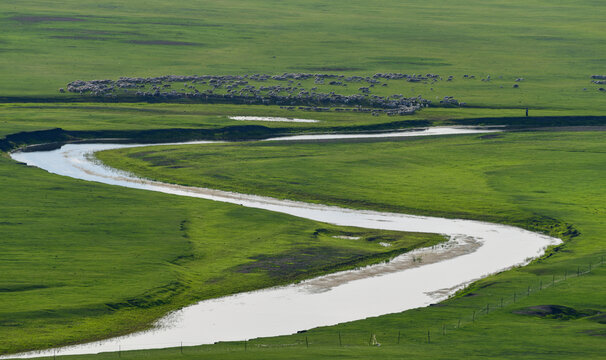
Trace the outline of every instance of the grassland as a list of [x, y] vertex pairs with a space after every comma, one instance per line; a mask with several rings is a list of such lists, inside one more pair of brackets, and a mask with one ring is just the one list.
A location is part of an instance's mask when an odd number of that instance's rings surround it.
[[[580, 160], [573, 156], [566, 163], [560, 153], [600, 152], [605, 138], [602, 132], [521, 132], [433, 138], [404, 139], [391, 141], [371, 139], [340, 141], [260, 142], [153, 147], [122, 149], [98, 153], [98, 157], [109, 165], [130, 170], [139, 175], [163, 181], [247, 193], [256, 193], [277, 197], [362, 208], [469, 218], [480, 218], [492, 221], [528, 217], [537, 214], [559, 218], [550, 212], [537, 211], [535, 198], [528, 200], [533, 207], [525, 211], [523, 205], [512, 199], [514, 184], [504, 188], [501, 174], [509, 174], [514, 166], [538, 166], [537, 162], [547, 162], [548, 172], [541, 171], [537, 174], [527, 173], [528, 179], [541, 179], [531, 183], [541, 198], [554, 200], [563, 195], [551, 183], [545, 184], [544, 176], [551, 176], [551, 182], [562, 181], [561, 185], [576, 191], [588, 191], [592, 194], [574, 194], [588, 199], [599, 194], [600, 169], [584, 185], [573, 186], [578, 182], [573, 171], [564, 172], [565, 167], [571, 167]], [[600, 161], [592, 162], [586, 159], [586, 167], [599, 167]]]
[[[60, 2], [0, 1], [0, 137], [60, 127], [77, 133], [41, 132], [5, 147], [82, 138], [121, 137], [150, 142], [164, 139], [264, 137], [274, 133], [383, 130], [412, 126], [416, 120], [425, 125], [501, 123], [521, 125], [604, 125], [605, 95], [588, 77], [604, 73], [604, 3], [594, 0], [469, 1], [419, 0], [368, 2], [238, 0], [197, 2], [64, 0]], [[554, 274], [589, 264], [601, 250], [603, 229], [597, 219], [603, 214], [601, 135], [573, 133], [545, 139], [547, 135], [513, 134], [493, 139], [469, 137], [397, 142], [298, 145], [291, 149], [279, 144], [222, 146], [214, 157], [189, 149], [157, 154], [188, 165], [179, 173], [169, 173], [165, 180], [193, 183], [201, 160], [225, 161], [232, 178], [218, 182], [199, 172], [206, 185], [358, 207], [487, 219], [566, 235], [568, 222], [582, 233], [558, 252], [531, 267], [508, 272], [479, 283], [472, 296], [462, 297], [440, 306], [310, 331], [311, 348], [305, 348], [303, 336], [259, 340], [244, 354], [240, 343], [193, 349], [130, 353], [130, 357], [265, 358], [340, 356], [354, 358], [418, 356], [436, 358], [487, 356], [505, 358], [600, 357], [603, 350], [603, 324], [585, 319], [562, 321], [511, 314], [511, 306], [452, 332], [457, 318], [469, 322], [471, 311]], [[313, 237], [315, 230], [325, 225], [232, 207], [64, 179], [22, 166], [2, 156], [0, 160], [0, 237], [2, 241], [0, 284], [0, 353], [74, 342], [139, 329], [170, 309], [202, 298], [289, 281], [329, 269], [321, 265], [277, 279], [265, 272], [245, 274], [228, 270], [260, 252], [273, 254], [301, 248], [301, 238], [317, 247], [332, 239]], [[400, 94], [437, 100], [450, 95], [468, 104], [462, 108], [428, 108], [406, 117], [288, 111], [275, 107], [169, 103], [132, 103], [94, 102], [59, 90], [70, 81], [193, 74], [280, 74], [286, 72], [330, 73], [369, 76], [378, 72], [454, 75], [453, 82], [392, 84], [371, 89], [374, 95]], [[600, 298], [604, 272], [600, 267], [589, 275], [565, 281], [521, 301], [519, 307], [557, 303], [576, 308], [605, 310]], [[226, 118], [230, 115], [284, 116], [320, 119], [314, 124], [249, 123], [265, 127], [223, 128], [247, 124]], [[160, 178], [165, 176], [149, 166], [147, 157], [131, 158], [104, 154], [110, 160]], [[361, 254], [379, 261], [382, 249], [338, 244], [352, 259]], [[266, 165], [274, 178], [245, 178], [237, 167], [243, 165], [253, 173], [262, 174]], [[437, 334], [448, 321], [447, 335], [425, 343], [425, 327]], [[224, 242], [243, 244], [240, 254], [225, 253]], [[369, 332], [376, 332], [382, 348], [366, 347]], [[252, 244], [257, 237], [276, 240], [281, 247]], [[386, 159], [402, 165], [404, 151], [415, 159], [399, 170]], [[410, 235], [400, 245], [421, 243], [427, 238]], [[355, 92], [357, 88], [324, 86], [324, 91]], [[335, 331], [342, 331], [347, 348], [337, 347]], [[218, 230], [237, 221], [242, 226], [227, 233]], [[395, 331], [402, 331], [401, 345], [394, 345]], [[274, 162], [259, 155], [265, 151], [277, 156]], [[328, 147], [348, 156], [324, 153]], [[264, 224], [250, 233], [253, 221]], [[309, 173], [291, 167], [302, 163]], [[278, 166], [293, 161], [287, 172]], [[201, 131], [184, 135], [179, 129]], [[529, 106], [531, 118], [521, 118]], [[204, 263], [211, 254], [217, 263]], [[166, 130], [142, 135], [141, 131]]]
[[[422, 234], [373, 231], [337, 227], [241, 207], [97, 185], [55, 176], [1, 158], [3, 194], [1, 231], [3, 240], [0, 276], [0, 353], [37, 348], [107, 336], [143, 328], [151, 321], [167, 311], [201, 299], [291, 282], [330, 271], [386, 260], [398, 253], [419, 246], [429, 246], [443, 240], [440, 236]], [[382, 237], [394, 244], [389, 248], [382, 247], [376, 242], [347, 240], [334, 237], [342, 234], [355, 235], [364, 239]], [[260, 254], [266, 255], [264, 261], [254, 260]]]
[[536, 110], [531, 117], [523, 117], [524, 111], [519, 109], [506, 110], [470, 108], [428, 108], [416, 114], [404, 117], [374, 117], [367, 114], [345, 113], [298, 113], [301, 117], [318, 119], [318, 123], [291, 123], [252, 121], [239, 121], [228, 119], [231, 115], [293, 116], [290, 112], [276, 107], [195, 104], [148, 104], [144, 103], [124, 104], [50, 104], [15, 103], [0, 105], [0, 136], [5, 136], [0, 142], [0, 149], [5, 151], [26, 145], [54, 142], [104, 138], [127, 139], [137, 142], [159, 142], [204, 139], [231, 140], [258, 139], [295, 133], [384, 131], [423, 126], [478, 125], [506, 125], [516, 128], [526, 128], [564, 126], [606, 126], [606, 116], [601, 115], [600, 111], [589, 112], [584, 116], [570, 116], [565, 111], [549, 110]]
[[[208, 351], [218, 358], [244, 357], [250, 358], [298, 356], [308, 358], [334, 352], [356, 357], [415, 355], [422, 358], [480, 357], [501, 358], [598, 358], [605, 348], [602, 338], [605, 330], [598, 317], [587, 316], [555, 318], [519, 314], [531, 306], [562, 305], [581, 311], [588, 308], [600, 312], [606, 311], [600, 290], [606, 271], [603, 267], [582, 277], [559, 282], [545, 290], [538, 289], [576, 273], [578, 265], [587, 271], [591, 262], [595, 268], [606, 252], [603, 237], [605, 229], [601, 218], [605, 211], [603, 194], [606, 135], [602, 132], [525, 132], [499, 134], [410, 139], [397, 141], [355, 141], [291, 143], [258, 143], [129, 149], [99, 153], [100, 157], [110, 165], [131, 169], [140, 175], [166, 181], [355, 207], [495, 221], [548, 232], [566, 239], [565, 246], [529, 266], [502, 273], [479, 282], [465, 292], [439, 306], [314, 330], [304, 335], [259, 340], [257, 344], [272, 348], [243, 354], [238, 343], [192, 349], [192, 359]], [[380, 350], [368, 349], [368, 334], [374, 332], [388, 347]], [[335, 339], [339, 331], [349, 336], [348, 345], [359, 347], [342, 350]], [[311, 338], [319, 349], [306, 353], [304, 336]], [[431, 345], [425, 344], [424, 329], [430, 329], [436, 337]], [[471, 324], [472, 311], [483, 317]], [[298, 348], [283, 349], [283, 344], [298, 344]], [[398, 330], [406, 340], [396, 344]], [[487, 305], [494, 310], [488, 314], [482, 310]], [[455, 328], [461, 318], [465, 325], [460, 329]], [[531, 296], [526, 296], [527, 286], [532, 287]], [[167, 168], [167, 162], [179, 169]], [[519, 298], [513, 303], [514, 292]], [[501, 298], [506, 304], [500, 309]], [[443, 324], [448, 330], [442, 335]]]
[[[593, 1], [568, 0], [555, 4], [545, 0], [523, 1], [472, 1], [461, 4], [440, 0], [383, 1], [379, 5], [361, 1], [326, 4], [320, 1], [291, 1], [281, 4], [271, 1], [214, 1], [201, 3], [148, 1], [130, 1], [126, 4], [68, 0], [59, 5], [21, 0], [17, 6], [8, 1], [0, 5], [0, 29], [3, 35], [0, 68], [4, 69], [0, 93], [9, 99], [71, 98], [69, 94], [59, 94], [57, 89], [76, 79], [116, 79], [121, 76], [143, 77], [173, 74], [237, 74], [298, 72], [372, 75], [376, 72], [435, 73], [445, 76], [454, 75], [456, 81], [437, 84], [410, 84], [400, 88], [379, 88], [376, 93], [401, 93], [407, 96], [421, 95], [430, 99], [452, 96], [471, 105], [483, 107], [553, 109], [576, 112], [593, 109], [604, 109], [603, 95], [588, 77], [603, 70], [604, 34], [602, 30], [603, 4]], [[524, 77], [519, 89], [512, 89], [513, 80]], [[463, 80], [463, 74], [476, 75], [476, 80]], [[493, 82], [479, 81], [490, 74]]]

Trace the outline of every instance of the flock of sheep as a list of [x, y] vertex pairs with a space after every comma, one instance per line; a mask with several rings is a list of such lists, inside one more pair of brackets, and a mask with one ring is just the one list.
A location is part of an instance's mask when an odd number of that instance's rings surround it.
[[[404, 80], [410, 82], [435, 82], [442, 78], [438, 75], [431, 74], [419, 75], [415, 74], [411, 75], [395, 73], [373, 75], [365, 77], [327, 74], [285, 73], [280, 75], [259, 74], [243, 75], [199, 75], [183, 76], [169, 75], [160, 77], [140, 78], [122, 77], [117, 80], [107, 80], [73, 81], [66, 86], [68, 92], [98, 97], [115, 98], [130, 96], [148, 101], [176, 100], [183, 99], [213, 103], [254, 104], [277, 105], [290, 110], [325, 111], [344, 111], [367, 112], [377, 115], [384, 113], [388, 115], [407, 115], [429, 105], [430, 101], [421, 97], [405, 97], [400, 94], [385, 96], [371, 95], [370, 89], [378, 85], [387, 86], [386, 82], [381, 85], [381, 80]], [[345, 95], [339, 94], [334, 91], [326, 92], [318, 91], [318, 86], [325, 85], [346, 87], [355, 84], [358, 88], [358, 94]], [[441, 104], [458, 106], [459, 102], [451, 97], [445, 97]], [[306, 90], [300, 81], [311, 80], [317, 85]], [[272, 80], [272, 84], [254, 86], [248, 82], [266, 82]], [[171, 88], [180, 87], [179, 91]]]
[[[606, 84], [606, 75], [592, 75], [592, 83], [600, 85]], [[597, 90], [604, 92], [606, 91], [606, 89], [602, 87], [601, 87]]]
[[[89, 96], [113, 99], [135, 99], [145, 101], [165, 101], [184, 100], [211, 103], [253, 104], [276, 105], [289, 110], [353, 112], [366, 112], [374, 114], [403, 115], [411, 114], [423, 107], [429, 106], [431, 101], [420, 97], [405, 97], [400, 94], [381, 96], [372, 94], [372, 89], [378, 86], [387, 87], [388, 81], [401, 80], [412, 83], [432, 84], [444, 80], [450, 83], [455, 77], [451, 75], [444, 78], [436, 74], [377, 73], [371, 76], [349, 76], [334, 74], [286, 73], [278, 75], [260, 74], [238, 75], [198, 75], [182, 76], [172, 75], [144, 78], [122, 77], [117, 80], [93, 80], [87, 81], [77, 80], [67, 84], [67, 91]], [[353, 86], [356, 93], [348, 95], [339, 94], [334, 91], [321, 91], [318, 87], [327, 88], [333, 90], [337, 87]], [[441, 106], [465, 106], [450, 95], [439, 101]], [[596, 84], [606, 84], [606, 75], [592, 75], [592, 82]], [[313, 87], [305, 88], [302, 81], [313, 80]], [[513, 87], [518, 88], [523, 78], [517, 78]], [[465, 74], [462, 79], [475, 79], [474, 75]], [[492, 81], [491, 77], [487, 76], [481, 81]]]

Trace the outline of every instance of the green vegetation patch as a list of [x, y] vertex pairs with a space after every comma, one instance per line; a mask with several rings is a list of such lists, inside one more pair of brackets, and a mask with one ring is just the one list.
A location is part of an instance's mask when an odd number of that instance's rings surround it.
[[[330, 272], [374, 263], [380, 261], [387, 261], [391, 258], [405, 252], [412, 250], [411, 243], [415, 247], [430, 247], [446, 239], [442, 236], [434, 234], [373, 230], [364, 230], [348, 229], [347, 231], [335, 228], [319, 228], [312, 235], [317, 238], [323, 238], [328, 244], [337, 239], [341, 243], [349, 240], [350, 246], [345, 248], [343, 243], [340, 247], [330, 246], [321, 246], [283, 252], [275, 255], [260, 254], [250, 257], [252, 262], [239, 265], [233, 270], [244, 273], [257, 272], [267, 272], [272, 278], [294, 279], [311, 271], [320, 272]], [[386, 251], [378, 253], [370, 250], [378, 245], [384, 247]], [[370, 244], [375, 246], [360, 247], [358, 242]]]
[[[601, 219], [606, 212], [603, 190], [606, 183], [606, 132], [542, 132], [504, 132], [497, 136], [475, 135], [398, 139], [274, 143], [260, 142], [124, 149], [98, 153], [98, 157], [112, 166], [127, 169], [143, 176], [164, 181], [350, 207], [484, 220], [515, 225], [561, 237], [566, 242], [527, 266], [513, 269], [476, 282], [450, 299], [435, 306], [312, 330], [303, 334], [251, 340], [246, 354], [242, 349], [243, 343], [230, 343], [192, 348], [192, 357], [200, 351], [218, 358], [264, 358], [294, 356], [305, 358], [327, 357], [344, 352], [350, 358], [394, 358], [412, 354], [419, 358], [554, 358], [600, 357], [604, 350], [602, 315], [605, 311], [601, 288], [606, 275], [604, 241], [605, 225]], [[380, 349], [369, 346], [372, 333], [382, 345]], [[160, 164], [175, 159], [174, 169]], [[154, 357], [163, 359], [163, 352], [152, 352]], [[554, 322], [546, 319], [568, 320]]]
[[[0, 160], [0, 191], [3, 200], [0, 204], [2, 249], [0, 256], [0, 354], [51, 347], [114, 336], [143, 329], [167, 312], [200, 300], [302, 280], [319, 274], [388, 260], [395, 255], [417, 247], [430, 246], [445, 240], [442, 236], [425, 234], [395, 234], [340, 227], [233, 205], [96, 184], [52, 175], [38, 169], [20, 165], [2, 156]], [[317, 254], [319, 250], [329, 248], [339, 256], [317, 257], [305, 266], [301, 265], [294, 270], [277, 273], [273, 268], [257, 268], [254, 272], [236, 271], [261, 255], [278, 258], [286, 254]], [[358, 233], [396, 237], [400, 240], [390, 248], [371, 242], [318, 235], [317, 229], [325, 229], [332, 233]]]
[[[277, 116], [318, 119], [313, 125], [252, 122], [262, 134], [304, 131], [369, 131], [441, 124], [514, 124], [518, 126], [604, 125], [605, 87], [595, 75], [604, 75], [604, 3], [596, 0], [431, 1], [407, 0], [329, 2], [316, 0], [278, 2], [265, 0], [101, 2], [88, 0], [0, 2], [0, 136], [62, 128], [49, 133], [22, 134], [3, 141], [3, 150], [39, 142], [115, 137], [152, 141], [193, 139], [203, 128], [206, 139], [236, 136], [222, 128], [243, 125], [229, 115]], [[528, 267], [509, 271], [473, 285], [454, 299], [437, 306], [309, 331], [305, 334], [251, 341], [245, 354], [243, 342], [186, 349], [95, 355], [97, 359], [124, 356], [146, 358], [317, 358], [331, 356], [350, 358], [603, 358], [605, 330], [599, 315], [556, 322], [512, 313], [515, 298], [516, 309], [555, 303], [573, 309], [605, 310], [602, 293], [605, 271], [591, 267], [604, 254], [604, 135], [599, 133], [529, 133], [397, 141], [300, 144], [243, 144], [164, 150], [131, 158], [127, 152], [100, 154], [106, 162], [161, 180], [353, 207], [478, 219], [513, 224], [563, 237], [568, 241]], [[285, 264], [287, 257], [313, 257], [314, 249], [330, 247], [339, 259], [363, 255], [378, 261], [412, 245], [397, 240], [388, 249], [373, 241], [331, 238], [330, 231], [353, 231], [247, 209], [60, 178], [0, 158], [0, 239], [0, 353], [66, 344], [139, 330], [169, 310], [195, 301], [309, 276], [315, 269], [278, 280], [269, 273], [270, 264]], [[350, 95], [369, 87], [369, 97], [399, 94], [438, 102], [448, 96], [468, 103], [464, 108], [426, 108], [402, 119], [351, 112], [312, 112], [261, 105], [117, 103], [112, 97], [100, 102], [59, 90], [71, 81], [174, 75], [279, 74], [286, 73], [327, 73], [372, 77], [375, 73], [439, 74], [444, 81], [397, 82], [386, 79], [379, 86], [302, 83], [300, 87]], [[266, 265], [247, 273], [235, 271], [240, 265], [262, 262]], [[382, 347], [368, 346], [373, 333]], [[254, 128], [240, 128], [239, 136]], [[553, 281], [553, 287], [536, 290]], [[228, 89], [213, 90], [224, 96]], [[496, 310], [504, 298], [505, 309]]]
[[[600, 53], [605, 37], [602, 28], [604, 5], [593, 0], [567, 1], [555, 4], [550, 0], [494, 2], [476, 0], [459, 3], [443, 0], [382, 1], [380, 6], [360, 0], [341, 3], [314, 1], [291, 1], [280, 4], [265, 0], [241, 0], [196, 2], [178, 1], [165, 2], [134, 0], [124, 4], [102, 4], [89, 0], [67, 0], [59, 4], [24, 1], [0, 4], [0, 30], [2, 34], [0, 66], [2, 78], [0, 93], [14, 101], [73, 101], [74, 95], [57, 91], [73, 80], [116, 79], [123, 77], [143, 78], [170, 75], [225, 75], [307, 73], [372, 76], [376, 73], [438, 74], [446, 80], [453, 75], [454, 81], [407, 83], [401, 86], [392, 81], [371, 88], [372, 94], [380, 96], [400, 94], [406, 97], [421, 97], [436, 102], [449, 95], [472, 106], [500, 108], [519, 108], [572, 110], [605, 109], [603, 85], [592, 83], [591, 75], [604, 75], [604, 60]], [[325, 91], [357, 93], [360, 86], [331, 85], [327, 82]], [[315, 86], [313, 82], [304, 86], [308, 90]]]

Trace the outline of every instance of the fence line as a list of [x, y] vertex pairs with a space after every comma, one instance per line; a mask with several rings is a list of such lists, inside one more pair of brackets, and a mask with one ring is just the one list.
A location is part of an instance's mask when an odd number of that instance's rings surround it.
[[[432, 344], [436, 339], [436, 334], [447, 337], [449, 333], [467, 326], [471, 326], [481, 318], [506, 307], [515, 304], [523, 298], [527, 298], [545, 289], [553, 287], [562, 282], [591, 273], [596, 267], [604, 265], [604, 256], [601, 256], [600, 261], [596, 263], [590, 263], [584, 267], [578, 266], [575, 272], [564, 271], [562, 277], [552, 274], [549, 281], [544, 282], [542, 277], [534, 285], [529, 285], [522, 291], [514, 291], [511, 296], [501, 297], [494, 302], [489, 302], [484, 306], [472, 310], [467, 316], [459, 318], [452, 322], [441, 322], [441, 327], [437, 331], [431, 327], [424, 329], [416, 329], [418, 336], [407, 337], [408, 331], [404, 332], [400, 329], [394, 329], [393, 336], [383, 332], [379, 338], [377, 332], [352, 331], [348, 333], [340, 330], [336, 332], [334, 339], [324, 334], [310, 336], [306, 331], [302, 331], [299, 338], [293, 343], [288, 344], [268, 343], [246, 340], [241, 341], [218, 343], [229, 350], [249, 351], [254, 348], [304, 347], [309, 348], [315, 346], [381, 346], [384, 339], [394, 338], [383, 344], [397, 345], [401, 344], [401, 340], [406, 340], [418, 343]], [[199, 344], [183, 342], [177, 344], [166, 344], [167, 347], [174, 346], [180, 354], [184, 354], [189, 346], [200, 346]], [[124, 352], [129, 350], [120, 344], [116, 349], [118, 358], [126, 357]], [[53, 359], [61, 355], [55, 348], [53, 352]], [[205, 351], [202, 349], [196, 349], [196, 352]]]

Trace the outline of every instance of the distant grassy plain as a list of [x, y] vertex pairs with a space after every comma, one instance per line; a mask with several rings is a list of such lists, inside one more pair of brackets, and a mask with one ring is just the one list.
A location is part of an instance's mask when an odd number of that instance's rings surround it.
[[[399, 93], [409, 96], [421, 95], [429, 99], [453, 96], [473, 106], [504, 108], [514, 107], [582, 112], [606, 108], [604, 97], [589, 80], [590, 75], [603, 71], [605, 46], [602, 25], [604, 4], [594, 1], [567, 0], [555, 3], [545, 0], [521, 1], [468, 1], [463, 4], [445, 0], [425, 1], [420, 0], [371, 2], [358, 0], [345, 2], [303, 1], [280, 2], [260, 0], [248, 1], [166, 2], [160, 1], [98, 2], [69, 0], [56, 4], [31, 1], [7, 2], [0, 4], [1, 57], [0, 67], [3, 80], [0, 86], [0, 97], [68, 98], [72, 95], [58, 93], [59, 88], [76, 79], [116, 79], [121, 76], [143, 77], [173, 74], [237, 74], [299, 72], [371, 75], [377, 72], [432, 73], [455, 76], [455, 81], [436, 84], [410, 83], [400, 88], [384, 88], [372, 89], [377, 95]], [[513, 89], [514, 79], [524, 77], [519, 89]], [[477, 76], [475, 80], [463, 80], [465, 74]], [[491, 83], [480, 81], [488, 75], [492, 77]]]

